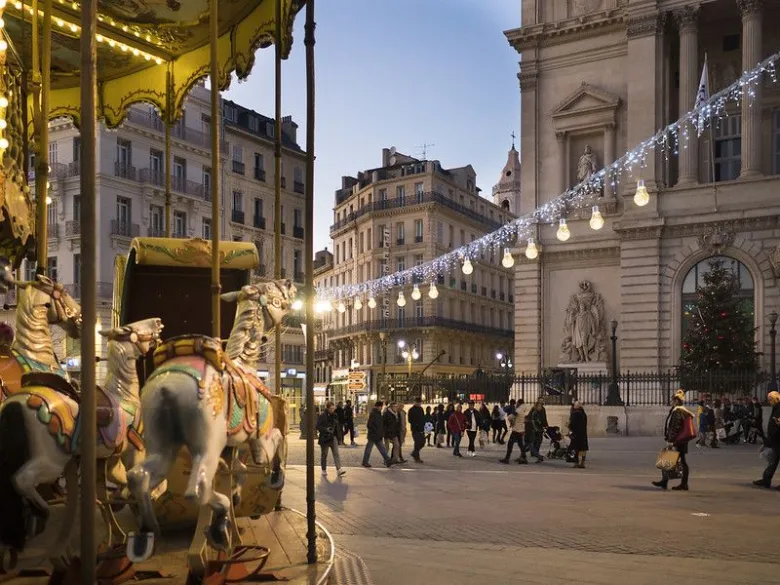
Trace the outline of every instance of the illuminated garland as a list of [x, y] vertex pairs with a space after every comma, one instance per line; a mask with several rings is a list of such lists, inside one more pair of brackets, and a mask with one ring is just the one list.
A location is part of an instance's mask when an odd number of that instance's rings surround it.
[[[700, 134], [714, 117], [722, 118], [727, 103], [741, 100], [744, 92], [749, 98], [755, 97], [754, 86], [762, 81], [763, 74], [768, 74], [773, 83], [777, 82], [776, 62], [780, 59], [779, 51], [760, 63], [753, 69], [744, 73], [733, 83], [674, 122], [668, 125], [609, 165], [595, 173], [589, 178], [533, 211], [470, 243], [421, 265], [358, 284], [317, 290], [319, 312], [330, 310], [335, 302], [340, 313], [346, 310], [345, 301], [355, 298], [355, 307], [362, 306], [362, 299], [367, 298], [370, 309], [377, 306], [375, 297], [386, 294], [395, 288], [407, 285], [413, 281], [429, 283], [429, 297], [437, 298], [436, 280], [438, 276], [460, 268], [465, 275], [473, 273], [473, 261], [492, 251], [504, 249], [502, 264], [505, 268], [511, 268], [515, 262], [507, 246], [527, 239], [526, 256], [530, 259], [537, 258], [538, 251], [532, 237], [534, 225], [559, 223], [558, 240], [567, 241], [571, 235], [564, 216], [568, 209], [580, 209], [593, 205], [607, 181], [616, 193], [621, 174], [626, 173], [630, 176], [635, 166], [645, 167], [647, 156], [659, 146], [667, 157], [678, 154], [681, 141], [683, 148], [687, 148], [691, 127]], [[649, 195], [643, 181], [639, 179], [634, 203], [641, 207], [649, 202]], [[590, 225], [592, 229], [601, 229], [605, 223], [598, 207], [594, 205]], [[422, 296], [416, 283], [411, 294], [415, 301]], [[407, 300], [401, 290], [397, 300], [398, 306], [404, 306]]]

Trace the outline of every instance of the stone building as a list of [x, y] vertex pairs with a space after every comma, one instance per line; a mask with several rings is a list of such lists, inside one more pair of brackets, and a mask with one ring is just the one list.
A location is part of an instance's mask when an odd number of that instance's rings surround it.
[[[512, 354], [512, 273], [501, 266], [502, 250], [497, 249], [474, 263], [474, 272], [467, 277], [460, 270], [438, 275], [435, 284], [439, 295], [434, 299], [428, 295], [431, 282], [409, 282], [403, 289], [407, 305], [397, 305], [400, 288], [376, 299], [376, 308], [369, 307], [369, 298], [353, 299], [324, 316], [324, 326], [333, 359], [331, 385], [337, 385], [348, 377], [350, 369], [363, 371], [374, 394], [378, 393], [384, 343], [387, 353], [388, 386], [405, 379], [410, 368], [397, 343], [403, 341], [412, 358], [411, 371], [417, 373], [444, 352], [426, 371], [426, 375], [456, 376], [501, 369], [495, 354]], [[512, 219], [516, 195], [506, 188], [496, 204], [481, 196], [472, 166], [445, 170], [438, 161], [420, 160], [400, 153], [393, 149], [383, 149], [381, 167], [359, 172], [356, 177], [343, 177], [342, 188], [335, 192], [334, 221], [330, 231], [333, 242], [333, 268], [317, 277], [324, 289], [368, 281], [424, 263], [491, 232]], [[412, 286], [417, 287], [421, 296], [415, 300]]]
[[[741, 281], [741, 295], [755, 320], [757, 346], [766, 368], [769, 362], [768, 312], [778, 307], [780, 267], [780, 200], [780, 88], [767, 80], [749, 100], [729, 104], [726, 114], [698, 138], [695, 130], [685, 128], [679, 157], [658, 150], [630, 173], [623, 173], [617, 186], [607, 185], [596, 202], [607, 223], [598, 231], [589, 228], [590, 210], [567, 212], [571, 238], [564, 243], [556, 239], [556, 226], [537, 226], [541, 252], [534, 261], [518, 256], [515, 287], [515, 362], [517, 371], [532, 372], [569, 363], [584, 369], [603, 369], [610, 359], [609, 321], [617, 320], [619, 366], [622, 370], [655, 371], [678, 365], [682, 339], [695, 289], [713, 256], [725, 256]], [[714, 94], [780, 47], [780, 3], [776, 0], [522, 0], [522, 27], [504, 33], [520, 56], [522, 191], [519, 212], [525, 213], [550, 200], [693, 108], [705, 59], [708, 63], [710, 92]], [[643, 179], [650, 194], [650, 204], [640, 208], [632, 202], [638, 179]]]

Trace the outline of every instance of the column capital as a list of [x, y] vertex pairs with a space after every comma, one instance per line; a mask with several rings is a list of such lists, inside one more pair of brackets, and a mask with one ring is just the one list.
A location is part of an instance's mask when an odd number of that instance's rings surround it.
[[700, 5], [689, 5], [674, 11], [674, 17], [677, 22], [680, 32], [695, 30], [698, 28], [698, 19], [700, 11]]
[[564, 142], [566, 139], [567, 133], [564, 131], [560, 131], [555, 133], [556, 138], [558, 142]]
[[604, 128], [606, 132], [615, 132], [616, 128], [616, 123], [611, 122], [604, 125]]
[[743, 18], [747, 16], [754, 15], [759, 15], [763, 12], [764, 0], [736, 0], [739, 9]]

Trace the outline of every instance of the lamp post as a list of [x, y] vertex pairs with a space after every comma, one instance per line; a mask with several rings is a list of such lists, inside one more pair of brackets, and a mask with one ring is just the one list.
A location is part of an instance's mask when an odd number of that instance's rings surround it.
[[620, 397], [618, 382], [618, 372], [616, 346], [617, 337], [616, 330], [618, 325], [617, 321], [613, 319], [610, 323], [611, 329], [612, 355], [612, 380], [608, 388], [608, 392], [606, 402], [606, 406], [622, 406], [623, 402]]
[[379, 399], [383, 401], [386, 400], [386, 394], [387, 390], [386, 381], [387, 349], [387, 332], [381, 332], [379, 333], [382, 351], [382, 366]]
[[510, 356], [508, 351], [506, 352], [499, 352], [496, 354], [496, 358], [499, 362], [499, 365], [504, 369], [504, 373], [506, 378], [507, 388], [506, 390], [507, 394], [503, 396], [503, 399], [508, 399], [512, 384], [511, 383], [511, 376], [510, 371], [513, 366]]
[[776, 339], [777, 331], [775, 326], [778, 319], [778, 313], [774, 310], [769, 314], [770, 328], [770, 339], [771, 343], [770, 356], [770, 381], [768, 387], [768, 391], [778, 391], [778, 386], [776, 374]]

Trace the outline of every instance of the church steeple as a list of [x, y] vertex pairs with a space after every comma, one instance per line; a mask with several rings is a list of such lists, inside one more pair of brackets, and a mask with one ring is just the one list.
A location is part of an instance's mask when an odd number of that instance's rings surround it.
[[521, 182], [521, 165], [518, 151], [516, 150], [514, 141], [515, 135], [513, 131], [512, 136], [512, 146], [508, 153], [507, 162], [502, 171], [499, 181], [493, 188], [493, 198], [495, 204], [515, 215], [519, 215], [520, 211]]

